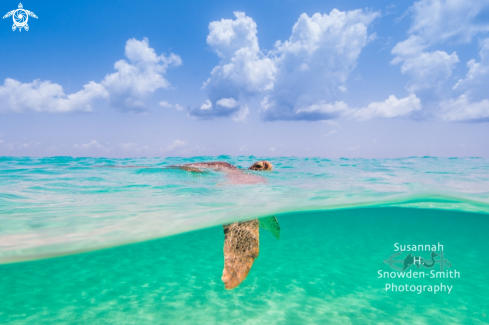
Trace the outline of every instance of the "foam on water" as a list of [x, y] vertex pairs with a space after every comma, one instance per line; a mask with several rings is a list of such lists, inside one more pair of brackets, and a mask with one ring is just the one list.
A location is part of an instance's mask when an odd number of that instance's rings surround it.
[[[0, 263], [30, 260], [103, 248], [177, 234], [236, 221], [295, 211], [330, 210], [357, 207], [402, 207], [444, 209], [455, 211], [489, 213], [489, 160], [477, 158], [436, 158], [432, 157], [396, 159], [334, 159], [285, 157], [281, 158], [251, 157], [206, 157], [154, 159], [150, 158], [124, 159], [55, 157], [51, 158], [24, 158], [0, 157]], [[191, 162], [221, 160], [246, 168], [259, 159], [269, 159], [275, 167], [272, 172], [245, 172], [263, 174], [269, 183], [238, 185], [228, 183], [225, 173], [196, 174], [162, 167]], [[112, 168], [108, 166], [140, 166], [133, 168]]]

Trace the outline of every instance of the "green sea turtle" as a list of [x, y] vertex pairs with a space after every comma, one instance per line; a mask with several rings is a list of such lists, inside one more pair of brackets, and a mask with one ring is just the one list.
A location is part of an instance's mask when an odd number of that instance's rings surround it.
[[[270, 231], [278, 240], [280, 236], [280, 227], [275, 216], [253, 220], [237, 222], [231, 224], [223, 225], [225, 237], [224, 246], [224, 270], [221, 278], [225, 285], [225, 289], [234, 289], [245, 280], [253, 264], [259, 253], [259, 228]], [[225, 162], [214, 162], [196, 163], [173, 166], [171, 167], [178, 168], [192, 172], [203, 172], [207, 169], [215, 170], [225, 172], [232, 184], [242, 184], [263, 183], [267, 180], [259, 175], [246, 173], [235, 166]], [[264, 171], [273, 169], [272, 163], [264, 160], [255, 163], [248, 168], [251, 170]]]
[[[259, 228], [267, 230], [271, 232], [273, 236], [279, 239], [280, 235], [280, 227], [275, 216], [223, 225], [225, 237], [224, 246], [224, 270], [221, 278], [225, 285], [225, 289], [233, 289], [243, 282], [247, 276], [253, 264], [259, 253]], [[219, 171], [225, 173], [230, 184], [249, 184], [266, 183], [266, 178], [253, 173], [248, 173], [241, 169], [233, 165], [226, 162], [217, 161], [215, 162], [207, 162], [176, 165], [169, 166], [163, 168], [184, 170], [190, 172], [203, 173], [209, 170]], [[255, 163], [249, 167], [249, 170], [260, 171], [269, 171], [273, 169], [273, 165], [269, 161], [263, 160]], [[96, 167], [129, 168], [151, 168], [146, 166], [98, 166]]]

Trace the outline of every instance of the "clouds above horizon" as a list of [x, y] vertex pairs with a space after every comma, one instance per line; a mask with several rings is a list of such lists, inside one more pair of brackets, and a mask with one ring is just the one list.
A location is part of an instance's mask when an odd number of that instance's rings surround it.
[[468, 71], [464, 79], [460, 79], [453, 88], [455, 92], [464, 91], [458, 98], [445, 100], [440, 103], [441, 111], [441, 120], [446, 121], [457, 121], [480, 122], [489, 121], [489, 102], [488, 98], [489, 70], [489, 37], [481, 42], [481, 49], [479, 53], [480, 58], [479, 62], [473, 59], [467, 63]]
[[158, 89], [166, 89], [170, 87], [170, 82], [163, 77], [169, 67], [176, 67], [182, 64], [181, 58], [173, 53], [168, 56], [163, 55], [157, 56], [154, 49], [149, 47], [149, 42], [146, 37], [141, 42], [133, 38], [126, 41], [125, 56], [130, 62], [123, 60], [119, 60], [114, 64], [114, 68], [117, 72], [107, 75], [101, 83], [109, 91], [109, 102], [111, 106], [124, 111], [143, 110], [147, 107], [145, 101], [153, 91], [154, 92]]
[[0, 112], [21, 112], [30, 111], [52, 113], [59, 113], [77, 111], [81, 111], [88, 112], [92, 111], [92, 104], [96, 99], [107, 98], [109, 95], [107, 91], [103, 86], [92, 81], [85, 85], [83, 89], [76, 93], [68, 95], [65, 94], [61, 85], [47, 81], [34, 80], [32, 83], [22, 83], [8, 77], [0, 87]]
[[[333, 119], [341, 117], [363, 120], [378, 118], [400, 118], [431, 119], [445, 121], [484, 121], [487, 117], [485, 101], [474, 102], [477, 85], [484, 85], [489, 69], [487, 50], [489, 46], [483, 42], [479, 62], [472, 60], [467, 63], [469, 70], [465, 79], [461, 79], [454, 88], [459, 91], [458, 98], [444, 98], [441, 91], [451, 77], [460, 60], [456, 52], [448, 53], [435, 47], [448, 43], [463, 44], [471, 42], [474, 36], [489, 31], [489, 23], [483, 16], [489, 9], [489, 0], [477, 1], [474, 5], [458, 0], [422, 0], [414, 3], [408, 12], [413, 17], [407, 40], [398, 42], [391, 51], [394, 57], [390, 63], [395, 65], [399, 64], [401, 73], [410, 77], [406, 86], [407, 96], [399, 99], [394, 95], [388, 95], [384, 101], [374, 101], [363, 107], [351, 107], [344, 101], [349, 76], [356, 67], [362, 50], [376, 34], [368, 34], [368, 28], [374, 20], [380, 17], [380, 13], [361, 9], [344, 12], [334, 9], [328, 14], [301, 15], [292, 28], [292, 33], [288, 40], [276, 42], [272, 50], [264, 51], [259, 46], [256, 21], [242, 12], [235, 12], [235, 19], [224, 19], [210, 23], [207, 43], [220, 59], [220, 63], [212, 71], [203, 88], [209, 99], [199, 106], [190, 110], [188, 115], [202, 119], [223, 117], [242, 122], [250, 112], [248, 101], [254, 97], [262, 98], [258, 112], [263, 120], [306, 120], [313, 121]], [[468, 89], [465, 93], [459, 94], [463, 87]], [[482, 100], [488, 97], [484, 94]]]
[[[442, 99], [440, 91], [449, 79], [460, 60], [456, 52], [449, 53], [433, 48], [445, 44], [463, 44], [470, 43], [476, 35], [484, 34], [489, 31], [489, 21], [487, 17], [489, 10], [489, 0], [474, 1], [452, 0], [422, 0], [414, 3], [410, 10], [412, 17], [412, 23], [408, 33], [409, 37], [405, 40], [397, 43], [392, 50], [392, 54], [396, 56], [390, 63], [395, 64], [401, 64], [401, 72], [411, 77], [405, 89], [412, 94], [416, 94], [425, 102], [434, 101], [434, 110], [423, 118], [433, 118], [444, 121], [468, 121], [473, 122], [486, 120], [488, 115], [487, 106], [484, 102], [470, 103], [471, 91], [467, 88], [468, 84], [475, 87], [487, 73], [487, 44], [483, 42], [482, 50], [480, 54], [482, 60], [478, 63], [471, 59], [467, 64], [469, 71], [466, 78], [457, 82], [453, 88], [459, 90], [465, 87], [468, 90], [457, 99]], [[434, 51], [427, 51], [430, 47]]]
[[256, 23], [242, 12], [234, 12], [236, 20], [224, 19], [210, 23], [207, 42], [220, 58], [220, 63], [211, 71], [211, 76], [203, 85], [210, 99], [200, 106], [191, 110], [190, 115], [200, 118], [231, 117], [236, 120], [243, 120], [248, 113], [247, 100], [258, 94], [266, 95], [261, 105], [261, 115], [264, 120], [319, 120], [337, 117], [342, 112], [347, 110], [347, 106], [342, 102], [329, 103], [337, 94], [346, 91], [344, 84], [357, 63], [358, 56], [368, 40], [367, 27], [376, 18], [381, 15], [377, 12], [368, 12], [357, 10], [344, 12], [334, 9], [329, 15], [316, 13], [310, 17], [306, 14], [302, 14], [292, 28], [292, 33], [289, 39], [283, 42], [277, 41], [273, 49], [265, 53], [259, 47]]
[[412, 94], [407, 97], [401, 99], [397, 99], [394, 95], [389, 96], [389, 98], [382, 102], [372, 102], [366, 107], [355, 110], [351, 112], [351, 116], [359, 120], [366, 120], [376, 118], [386, 118], [403, 117], [408, 116], [414, 112], [421, 110], [421, 104], [420, 99], [413, 94]]
[[258, 43], [256, 23], [242, 12], [235, 12], [235, 20], [227, 19], [211, 22], [209, 26], [209, 34], [207, 38], [207, 43], [220, 59], [220, 64], [212, 69], [210, 78], [205, 82], [203, 87], [206, 91], [209, 99], [199, 107], [190, 110], [190, 115], [203, 119], [218, 117], [230, 117], [237, 121], [243, 120], [249, 112], [247, 101], [253, 96], [259, 93], [273, 88], [276, 70], [274, 62], [261, 51]]
[[14, 79], [6, 78], [3, 85], [0, 85], [0, 112], [25, 112], [30, 111], [50, 113], [83, 112], [92, 112], [95, 100], [107, 99], [111, 106], [122, 111], [140, 111], [145, 109], [145, 101], [156, 89], [167, 89], [171, 84], [163, 77], [168, 67], [182, 65], [181, 57], [172, 53], [167, 58], [164, 54], [157, 56], [154, 50], [149, 47], [149, 41], [145, 37], [141, 42], [133, 38], [126, 41], [125, 56], [130, 61], [120, 60], [114, 64], [115, 73], [109, 74], [99, 83], [92, 81], [82, 87], [84, 88], [76, 93], [66, 95], [61, 85], [47, 81], [35, 80], [30, 83], [22, 83]]
[[[234, 12], [234, 18], [211, 21], [208, 26], [207, 45], [220, 61], [212, 69], [199, 94], [197, 89], [191, 89], [200, 102], [197, 106], [193, 98], [172, 98], [172, 102], [158, 98], [158, 90], [172, 88], [166, 76], [168, 69], [182, 65], [182, 58], [174, 53], [158, 55], [150, 46], [148, 38], [126, 40], [124, 58], [114, 63], [114, 70], [98, 82], [89, 81], [77, 92], [67, 94], [61, 84], [39, 79], [24, 83], [13, 78], [5, 78], [0, 87], [0, 113], [38, 112], [43, 113], [90, 112], [104, 106], [109, 106], [121, 112], [147, 112], [151, 104], [175, 110], [199, 120], [226, 118], [237, 122], [246, 121], [250, 114], [256, 114], [264, 121], [290, 120], [321, 121], [342, 118], [359, 120], [399, 118], [453, 122], [486, 122], [489, 117], [489, 96], [486, 90], [489, 78], [489, 0], [466, 1], [458, 0], [418, 0], [399, 19], [410, 19], [410, 27], [389, 46], [390, 54], [382, 65], [354, 72], [358, 65], [367, 61], [359, 60], [366, 46], [376, 46], [375, 22], [386, 18], [380, 12], [364, 9], [344, 11], [334, 9], [327, 13], [300, 14], [282, 41], [277, 39], [269, 51], [260, 46], [258, 31], [259, 27], [254, 19], [243, 12]], [[378, 69], [388, 69], [394, 67], [394, 73], [406, 78], [397, 89], [383, 87], [389, 80], [376, 80], [374, 76]], [[374, 93], [351, 92], [355, 85], [355, 78], [377, 83]], [[476, 50], [478, 44], [478, 55], [474, 51], [469, 58], [463, 50], [467, 45]]]
[[381, 15], [377, 12], [372, 12], [357, 10], [342, 12], [334, 8], [329, 15], [316, 13], [310, 17], [303, 13], [292, 28], [292, 33], [289, 39], [283, 42], [277, 41], [271, 54], [277, 67], [276, 81], [273, 90], [268, 93], [262, 103], [262, 115], [265, 120], [322, 120], [336, 118], [346, 109], [346, 104], [340, 101], [335, 101], [341, 93], [346, 91], [345, 84], [350, 74], [357, 65], [357, 61], [362, 49], [367, 43], [367, 29], [374, 19]]

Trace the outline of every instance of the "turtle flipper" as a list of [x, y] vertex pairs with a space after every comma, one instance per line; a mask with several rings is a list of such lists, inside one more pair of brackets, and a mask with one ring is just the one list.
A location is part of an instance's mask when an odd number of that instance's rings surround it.
[[29, 27], [27, 23], [24, 27], [27, 32], [29, 29]]
[[259, 221], [259, 226], [264, 229], [270, 231], [275, 238], [278, 239], [280, 238], [280, 226], [275, 216], [270, 216], [272, 217], [260, 218]]
[[254, 260], [258, 257], [259, 251], [259, 224], [258, 220], [250, 220], [252, 221], [238, 222], [223, 226], [225, 235], [224, 250], [224, 268], [222, 278], [226, 289], [234, 289], [246, 278], [253, 264]]
[[3, 16], [3, 20], [4, 19], [13, 15], [16, 10], [13, 10], [9, 12]]
[[13, 24], [12, 27], [12, 31], [15, 31], [16, 29], [17, 28], [15, 24]]

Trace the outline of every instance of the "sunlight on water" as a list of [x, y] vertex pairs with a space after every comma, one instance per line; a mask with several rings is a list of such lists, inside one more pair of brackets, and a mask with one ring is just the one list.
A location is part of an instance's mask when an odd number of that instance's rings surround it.
[[[0, 324], [7, 324], [310, 324], [488, 324], [489, 302], [487, 274], [489, 267], [489, 255], [487, 242], [488, 216], [484, 214], [438, 210], [394, 208], [360, 208], [331, 211], [277, 214], [281, 227], [281, 237], [278, 241], [267, 231], [260, 233], [260, 253], [245, 281], [236, 289], [227, 292], [220, 278], [223, 268], [223, 227], [215, 227], [146, 242], [86, 253], [36, 261], [0, 265]], [[460, 273], [460, 278], [389, 279], [379, 278], [378, 271], [395, 271], [382, 262], [394, 253], [394, 243], [407, 244], [443, 244], [445, 256], [451, 263], [450, 269]], [[404, 285], [451, 286], [451, 292], [394, 292], [385, 290], [387, 284]], [[412, 266], [411, 271], [430, 271]], [[429, 253], [420, 252], [421, 256], [429, 257]]]

